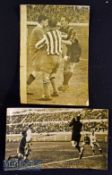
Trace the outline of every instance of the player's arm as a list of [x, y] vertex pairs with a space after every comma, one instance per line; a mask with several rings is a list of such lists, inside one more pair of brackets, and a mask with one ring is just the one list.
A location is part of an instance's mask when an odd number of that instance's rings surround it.
[[72, 120], [69, 124], [69, 127], [73, 126], [74, 120], [73, 118]]
[[61, 36], [61, 39], [64, 40], [68, 40], [68, 36], [67, 33], [60, 32]]
[[66, 45], [71, 45], [73, 43], [68, 39], [68, 35], [65, 33], [61, 32], [62, 43]]
[[62, 40], [62, 43], [66, 45], [72, 45], [72, 42], [69, 40]]
[[40, 49], [44, 47], [46, 43], [46, 38], [44, 34], [44, 37], [39, 41], [35, 44], [35, 47], [36, 49]]

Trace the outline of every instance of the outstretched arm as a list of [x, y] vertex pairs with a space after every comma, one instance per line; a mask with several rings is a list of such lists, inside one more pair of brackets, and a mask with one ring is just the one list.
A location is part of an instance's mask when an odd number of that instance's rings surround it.
[[45, 43], [46, 45], [46, 40], [45, 35], [42, 39], [35, 44], [36, 49], [40, 49], [40, 48], [44, 47]]
[[67, 45], [71, 45], [73, 43], [69, 40], [62, 40], [62, 43]]

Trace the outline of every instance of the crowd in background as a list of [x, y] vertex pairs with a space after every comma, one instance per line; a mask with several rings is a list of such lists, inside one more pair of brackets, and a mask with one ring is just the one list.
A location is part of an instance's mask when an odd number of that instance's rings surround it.
[[[19, 115], [15, 117], [15, 115], [13, 116], [8, 116], [9, 119], [7, 124], [10, 123], [10, 125], [7, 125], [7, 134], [20, 134], [23, 128], [27, 127], [31, 122], [32, 124], [32, 132], [35, 133], [40, 133], [47, 132], [45, 133], [52, 132], [67, 132], [71, 130], [71, 129], [69, 126], [69, 124], [73, 117], [76, 117], [79, 113], [83, 124], [82, 131], [92, 131], [92, 130], [94, 127], [95, 131], [99, 131], [97, 132], [103, 131], [101, 132], [109, 130], [108, 129], [107, 111], [105, 110], [84, 110], [81, 112], [64, 112], [38, 113], [33, 113], [35, 112], [25, 115]], [[106, 121], [104, 120], [102, 119], [106, 119]], [[96, 121], [93, 121], [94, 120]]]
[[[71, 128], [69, 127], [69, 123], [64, 122], [52, 123], [48, 122], [50, 123], [44, 123], [40, 122], [42, 123], [33, 123], [32, 129], [32, 133], [43, 133], [58, 132], [67, 132], [71, 131]], [[108, 123], [106, 122], [98, 122], [100, 123], [94, 122], [87, 122], [89, 123], [84, 123], [82, 129], [82, 131], [86, 131], [91, 132], [93, 129], [98, 132], [103, 132], [108, 130]], [[28, 125], [26, 124], [25, 123], [23, 127], [23, 124], [18, 124], [20, 125], [13, 125], [7, 126], [7, 134], [20, 134], [22, 130], [22, 128], [26, 128], [25, 127], [27, 128]]]
[[62, 111], [64, 112], [59, 111], [61, 112], [52, 112], [40, 113], [34, 112], [27, 114], [23, 114], [25, 115], [21, 114], [17, 115], [7, 116], [7, 124], [12, 123], [20, 123], [24, 121], [24, 123], [28, 123], [32, 122], [32, 123], [36, 122], [40, 122], [55, 121], [69, 121], [74, 117], [75, 117], [80, 113], [81, 119], [82, 120], [87, 119], [85, 120], [94, 119], [107, 119], [107, 111], [105, 110], [84, 110], [81, 112], [77, 112], [72, 111], [66, 112]]
[[68, 20], [69, 22], [78, 23], [87, 23], [88, 21], [88, 8], [86, 7], [75, 6], [59, 5], [58, 6], [56, 5], [28, 5], [27, 8], [27, 21], [37, 21], [38, 17], [41, 13], [41, 15], [46, 15], [48, 18], [51, 17], [51, 16], [56, 18], [58, 22], [59, 20], [60, 22], [60, 17], [63, 16], [65, 16]]

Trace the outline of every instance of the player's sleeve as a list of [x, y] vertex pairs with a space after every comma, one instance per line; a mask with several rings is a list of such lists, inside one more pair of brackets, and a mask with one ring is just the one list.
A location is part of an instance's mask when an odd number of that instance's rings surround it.
[[46, 42], [46, 38], [44, 34], [44, 37], [39, 41], [35, 44], [36, 49], [39, 49], [45, 46]]

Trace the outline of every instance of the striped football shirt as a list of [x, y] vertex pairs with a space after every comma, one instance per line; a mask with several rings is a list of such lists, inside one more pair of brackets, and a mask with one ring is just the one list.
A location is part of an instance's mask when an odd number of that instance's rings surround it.
[[44, 35], [43, 39], [42, 39], [38, 42], [37, 42], [35, 46], [38, 50], [39, 49], [45, 46], [46, 44], [47, 48], [47, 54], [50, 55], [60, 55], [62, 52], [62, 40], [67, 38], [67, 35], [62, 33], [58, 30], [52, 30], [50, 31], [49, 31], [45, 34]]

